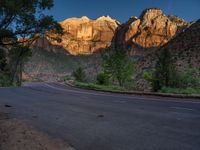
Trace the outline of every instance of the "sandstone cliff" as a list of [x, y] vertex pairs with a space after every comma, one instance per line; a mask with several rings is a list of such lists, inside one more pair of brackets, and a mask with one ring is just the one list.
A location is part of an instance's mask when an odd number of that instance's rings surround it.
[[44, 39], [38, 39], [35, 45], [40, 44], [38, 45], [44, 44], [44, 47], [49, 47], [52, 49], [54, 48], [48, 45], [54, 45], [63, 47], [66, 51], [73, 55], [77, 55], [82, 54], [82, 55], [86, 54], [90, 54], [94, 53], [100, 49], [103, 49], [108, 47], [112, 44], [112, 40], [115, 34], [115, 31], [118, 27], [120, 23], [117, 21], [108, 16], [104, 16], [100, 17], [95, 20], [92, 20], [85, 16], [81, 17], [83, 18], [71, 18], [67, 19], [60, 23], [64, 30], [64, 34], [61, 39], [62, 39], [62, 43], [58, 43], [50, 39], [46, 38], [44, 43]]
[[95, 20], [92, 20], [85, 16], [81, 18], [71, 18], [67, 19], [60, 23], [64, 30], [64, 34], [61, 38], [63, 42], [59, 43], [47, 38], [42, 38], [36, 41], [35, 45], [45, 47], [49, 51], [57, 52], [62, 48], [70, 54], [75, 55], [79, 55], [92, 54], [96, 52], [101, 49], [108, 48], [111, 44], [124, 47], [127, 50], [129, 50], [130, 54], [134, 56], [141, 56], [147, 53], [151, 52], [152, 49], [155, 49], [163, 45], [173, 38], [177, 34], [182, 32], [183, 30], [189, 26], [189, 23], [180, 18], [176, 16], [166, 16], [163, 11], [157, 8], [153, 8], [144, 10], [139, 18], [135, 17], [131, 17], [125, 24], [121, 24], [117, 21], [108, 16], [104, 16], [100, 17]]
[[185, 21], [175, 16], [166, 16], [163, 12], [163, 11], [157, 8], [151, 8], [153, 9], [148, 9], [144, 10], [139, 18], [135, 17], [131, 17], [128, 22], [127, 22], [121, 26], [118, 30], [117, 36], [115, 42], [116, 44], [121, 45], [126, 49], [130, 51], [131, 55], [139, 55], [144, 51], [142, 50], [156, 48], [161, 46], [168, 42], [173, 37], [178, 33], [180, 33], [185, 27], [189, 25], [190, 24]]

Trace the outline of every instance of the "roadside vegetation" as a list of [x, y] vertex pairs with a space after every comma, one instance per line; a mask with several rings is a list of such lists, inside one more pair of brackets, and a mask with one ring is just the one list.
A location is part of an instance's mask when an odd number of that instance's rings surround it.
[[107, 49], [102, 55], [102, 63], [103, 61], [102, 67], [102, 71], [97, 74], [95, 79], [91, 81], [87, 79], [86, 74], [83, 68], [82, 67], [78, 67], [72, 74], [75, 80], [74, 84], [77, 86], [90, 89], [113, 90], [111, 91], [125, 91], [129, 89], [130, 89], [130, 87], [129, 83], [131, 83], [131, 86], [134, 81], [135, 64], [128, 55], [126, 51], [123, 49], [120, 48], [116, 49]]
[[155, 70], [151, 73], [145, 72], [144, 75], [144, 79], [151, 83], [152, 89], [155, 92], [172, 93], [195, 94], [200, 94], [200, 81], [199, 70], [193, 68], [189, 68], [183, 69], [181, 70], [176, 67], [175, 62], [172, 56], [168, 50], [164, 50], [158, 55], [158, 59], [155, 66]]
[[[112, 91], [134, 91], [135, 89], [134, 84], [136, 79], [134, 78], [136, 73], [135, 65], [134, 61], [132, 61], [124, 49], [110, 49], [102, 55], [103, 62], [102, 67], [102, 71], [97, 74], [95, 79], [91, 81], [87, 77], [86, 73], [81, 66], [76, 69], [72, 74], [75, 80], [74, 84], [79, 87], [88, 89], [92, 89]], [[146, 72], [143, 74], [143, 78], [150, 83], [153, 92], [167, 93], [182, 94], [200, 94], [200, 81], [199, 70], [191, 68], [186, 68], [181, 70], [177, 68], [174, 60], [171, 54], [168, 50], [163, 50], [157, 56], [157, 61], [154, 70], [151, 72]]]
[[109, 91], [115, 91], [117, 92], [122, 91], [126, 91], [126, 89], [122, 87], [111, 85], [101, 85], [97, 83], [93, 82], [95, 83], [89, 82], [80, 82], [76, 81], [75, 80], [74, 85], [81, 88], [90, 89], [102, 90]]

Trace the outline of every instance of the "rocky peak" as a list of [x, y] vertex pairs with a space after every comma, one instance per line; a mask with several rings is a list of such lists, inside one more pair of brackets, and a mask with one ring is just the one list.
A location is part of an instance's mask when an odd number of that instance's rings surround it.
[[163, 11], [161, 9], [157, 8], [148, 8], [150, 9], [145, 9], [141, 14], [139, 18], [142, 20], [150, 20], [154, 19], [159, 16], [162, 15], [164, 15]]
[[96, 19], [96, 21], [106, 21], [115, 22], [116, 20], [107, 15], [108, 16], [102, 16]]
[[162, 10], [157, 8], [151, 8], [143, 11], [138, 20], [136, 17], [131, 17], [128, 22], [123, 25], [120, 30], [117, 36], [119, 40], [115, 43], [120, 43], [120, 45], [122, 45], [131, 52], [132, 55], [136, 55], [139, 53], [144, 52], [143, 50], [149, 49], [153, 49], [161, 46], [168, 42], [171, 39], [178, 33], [184, 29], [179, 27], [182, 27], [188, 23], [177, 18], [170, 18], [164, 14]]
[[90, 19], [86, 16], [82, 16], [81, 19], [86, 21], [90, 21]]

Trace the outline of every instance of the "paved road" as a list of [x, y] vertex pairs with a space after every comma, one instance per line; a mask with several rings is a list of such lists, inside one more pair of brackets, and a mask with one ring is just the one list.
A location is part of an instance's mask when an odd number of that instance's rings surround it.
[[[154, 97], [135, 96], [115, 94], [96, 92], [71, 88], [60, 84], [50, 83], [35, 83], [21, 88], [10, 88], [0, 89], [0, 109], [10, 112], [12, 116], [22, 119], [26, 119], [29, 123], [53, 136], [62, 138], [67, 141], [69, 141], [78, 150], [200, 150], [200, 100], [192, 100], [174, 99]], [[3, 107], [6, 104], [13, 106], [9, 108]]]

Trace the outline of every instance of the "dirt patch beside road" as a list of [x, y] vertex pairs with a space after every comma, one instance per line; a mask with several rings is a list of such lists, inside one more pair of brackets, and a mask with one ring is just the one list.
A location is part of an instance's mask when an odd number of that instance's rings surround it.
[[8, 114], [0, 113], [0, 150], [73, 150], [75, 149], [63, 141], [59, 139], [55, 139], [50, 137], [46, 134], [42, 133], [38, 131], [32, 127], [29, 126], [25, 123], [19, 120], [14, 119], [10, 119], [7, 115]]

